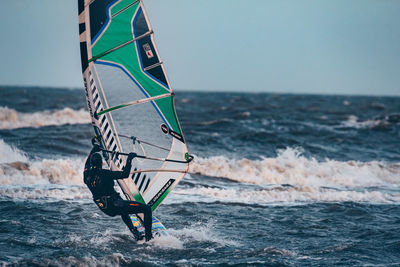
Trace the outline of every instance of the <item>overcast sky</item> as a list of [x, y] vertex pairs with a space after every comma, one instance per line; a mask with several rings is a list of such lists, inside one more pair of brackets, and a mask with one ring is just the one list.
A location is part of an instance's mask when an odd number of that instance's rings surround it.
[[[144, 0], [155, 34], [155, 38], [173, 88], [186, 90], [301, 93], [400, 95], [400, 0], [394, 0], [277, 0], [273, 1], [267, 0]], [[0, 26], [0, 85], [27, 85], [78, 88], [82, 88], [77, 15], [77, 0], [1, 0], [2, 16]]]

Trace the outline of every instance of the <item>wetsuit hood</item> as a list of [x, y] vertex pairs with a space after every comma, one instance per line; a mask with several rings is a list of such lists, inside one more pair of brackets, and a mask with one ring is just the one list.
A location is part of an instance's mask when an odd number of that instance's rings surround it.
[[95, 154], [91, 155], [90, 161], [92, 169], [93, 168], [101, 169], [102, 167], [102, 156], [98, 153], [93, 153]]

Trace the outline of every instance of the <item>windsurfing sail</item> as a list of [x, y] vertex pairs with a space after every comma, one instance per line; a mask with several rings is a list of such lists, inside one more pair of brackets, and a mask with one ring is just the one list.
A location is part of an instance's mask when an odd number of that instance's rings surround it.
[[96, 136], [105, 150], [118, 153], [103, 153], [111, 170], [119, 170], [126, 164], [126, 153], [135, 152], [139, 156], [132, 161], [133, 169], [129, 178], [117, 181], [127, 199], [143, 202], [156, 209], [187, 172], [190, 159], [185, 141], [176, 113], [174, 103], [174, 95], [153, 38], [153, 31], [142, 2], [138, 0], [78, 0], [80, 44], [82, 69], [87, 104]]

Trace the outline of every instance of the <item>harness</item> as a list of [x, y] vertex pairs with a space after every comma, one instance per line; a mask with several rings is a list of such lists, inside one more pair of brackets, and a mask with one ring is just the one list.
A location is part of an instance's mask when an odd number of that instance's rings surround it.
[[108, 203], [111, 198], [111, 196], [103, 196], [99, 198], [93, 198], [94, 201], [98, 207], [102, 210], [106, 210], [108, 206]]

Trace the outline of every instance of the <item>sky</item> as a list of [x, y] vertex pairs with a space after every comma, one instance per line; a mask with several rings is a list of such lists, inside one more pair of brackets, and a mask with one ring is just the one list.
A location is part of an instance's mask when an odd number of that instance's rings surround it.
[[[143, 0], [155, 33], [155, 39], [173, 88], [177, 90], [256, 92], [331, 94], [400, 95], [400, 0], [247, 0]], [[0, 85], [40, 86], [70, 88], [82, 88], [78, 29], [77, 0], [2, 0], [2, 16], [0, 26]]]

